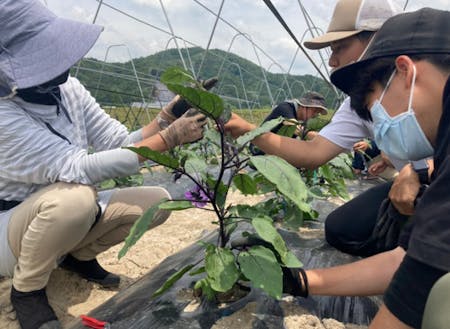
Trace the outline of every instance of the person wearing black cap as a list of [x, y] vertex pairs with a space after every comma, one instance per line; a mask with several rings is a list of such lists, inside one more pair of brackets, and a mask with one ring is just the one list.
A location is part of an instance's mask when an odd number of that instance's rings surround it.
[[[325, 115], [327, 114], [327, 110], [324, 97], [320, 93], [309, 91], [304, 94], [300, 99], [287, 100], [277, 105], [263, 121], [264, 122], [281, 117], [287, 119], [271, 130], [274, 133], [278, 133], [283, 126], [298, 125], [291, 137], [295, 138], [299, 137], [303, 140], [308, 138], [308, 131], [306, 128], [307, 121], [312, 118], [316, 117], [320, 114]], [[265, 153], [252, 144], [251, 143], [250, 148], [253, 155], [261, 155]]]
[[[365, 53], [359, 61], [335, 71], [331, 76], [332, 82], [351, 97], [352, 106], [361, 118], [373, 122], [376, 143], [388, 154], [400, 159], [414, 160], [429, 156], [434, 156], [434, 168], [429, 185], [417, 203], [414, 214], [403, 229], [397, 251], [406, 254], [393, 269], [393, 277], [384, 293], [385, 305], [381, 307], [370, 328], [420, 328], [426, 301], [432, 287], [439, 278], [447, 278], [438, 286], [447, 291], [446, 300], [442, 300], [442, 305], [448, 305], [450, 285], [447, 272], [450, 272], [450, 193], [448, 188], [450, 181], [450, 12], [425, 8], [415, 12], [402, 14], [388, 20], [379, 31]], [[446, 318], [448, 327], [448, 309], [435, 316]], [[437, 328], [427, 323], [422, 323], [422, 328]]]
[[[84, 56], [94, 44], [102, 31], [102, 27], [56, 17], [39, 0], [3, 0], [0, 6], [0, 109], [2, 119], [0, 123], [0, 276], [12, 277], [11, 302], [22, 329], [55, 329], [61, 327], [46, 295], [46, 287], [52, 271], [60, 266], [104, 287], [118, 287], [121, 277], [105, 270], [96, 260], [98, 254], [123, 241], [135, 221], [152, 205], [171, 196], [164, 188], [153, 186], [136, 187], [96, 192], [95, 185], [103, 180], [138, 173], [143, 159], [123, 146], [146, 146], [159, 151], [167, 150], [177, 145], [192, 142], [202, 137], [206, 116], [194, 111], [184, 112], [190, 108], [178, 97], [162, 110], [158, 118], [139, 130], [130, 133], [125, 126], [105, 113], [96, 101], [77, 79], [69, 76], [69, 69]], [[171, 212], [160, 210], [154, 214], [150, 229], [165, 222]], [[205, 82], [205, 88], [212, 86]]]

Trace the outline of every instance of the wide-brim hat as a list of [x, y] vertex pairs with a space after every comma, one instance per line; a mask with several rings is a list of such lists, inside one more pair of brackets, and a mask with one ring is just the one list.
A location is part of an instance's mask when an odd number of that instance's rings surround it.
[[404, 13], [393, 17], [387, 20], [372, 40], [365, 52], [358, 61], [333, 71], [330, 76], [332, 83], [344, 92], [348, 94], [354, 88], [354, 78], [369, 62], [380, 58], [404, 55], [433, 54], [450, 54], [450, 11], [445, 11], [428, 8], [424, 8], [414, 12]]
[[330, 46], [332, 42], [344, 39], [352, 36], [364, 31], [377, 31], [387, 19], [401, 12], [401, 8], [396, 5], [392, 0], [339, 0], [336, 4], [331, 20], [326, 33], [310, 40], [304, 41], [304, 46], [309, 49], [320, 49]]
[[58, 17], [37, 0], [3, 0], [0, 9], [0, 24], [2, 32], [0, 34], [0, 98], [14, 94], [15, 90], [35, 86], [46, 82], [56, 77], [66, 71], [81, 59], [92, 47], [98, 38], [103, 28], [96, 25], [83, 23]]

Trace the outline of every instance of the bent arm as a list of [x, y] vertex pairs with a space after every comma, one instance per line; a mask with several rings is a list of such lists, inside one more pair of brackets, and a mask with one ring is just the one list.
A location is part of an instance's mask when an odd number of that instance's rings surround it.
[[329, 140], [319, 135], [317, 135], [314, 139], [305, 141], [300, 140], [278, 135], [273, 133], [266, 133], [254, 139], [253, 143], [266, 153], [276, 155], [284, 159], [297, 168], [304, 168], [313, 169], [324, 164], [335, 157], [346, 150], [335, 144]]
[[309, 290], [310, 294], [315, 295], [343, 296], [365, 296], [382, 294], [388, 286], [394, 274], [398, 268], [405, 254], [405, 250], [398, 246], [396, 249], [379, 254], [348, 264], [322, 269], [312, 269], [306, 271], [309, 285]]

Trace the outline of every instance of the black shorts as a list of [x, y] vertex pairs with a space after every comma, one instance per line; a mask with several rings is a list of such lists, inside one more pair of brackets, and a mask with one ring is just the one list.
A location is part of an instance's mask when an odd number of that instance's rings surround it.
[[395, 315], [399, 320], [414, 328], [420, 328], [421, 326], [425, 305], [430, 291], [436, 281], [447, 272], [438, 269], [416, 260], [406, 255], [399, 268], [396, 272], [391, 282], [384, 295], [384, 302], [389, 311]]

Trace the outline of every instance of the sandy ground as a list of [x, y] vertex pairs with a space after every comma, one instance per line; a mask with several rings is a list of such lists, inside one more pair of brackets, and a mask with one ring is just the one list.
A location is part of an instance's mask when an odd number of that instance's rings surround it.
[[[207, 218], [204, 211], [196, 209], [191, 209], [173, 213], [164, 224], [146, 233], [128, 253], [124, 258], [119, 261], [117, 255], [122, 245], [116, 246], [99, 256], [99, 262], [108, 270], [121, 276], [122, 281], [118, 290], [105, 290], [94, 284], [90, 283], [74, 274], [61, 269], [55, 270], [51, 277], [47, 290], [50, 302], [62, 324], [66, 329], [73, 320], [95, 308], [142, 276], [168, 256], [197, 241], [207, 233], [216, 228]], [[285, 314], [289, 314], [285, 320], [285, 328], [309, 329], [307, 328], [327, 329], [364, 328], [356, 326], [346, 326], [332, 319], [321, 321], [312, 315], [302, 315], [302, 311], [293, 309], [286, 303], [287, 310]], [[11, 283], [10, 279], [0, 279], [0, 329], [18, 329], [19, 326], [11, 309], [9, 298]], [[214, 325], [213, 329], [238, 328], [251, 328], [251, 322], [255, 315], [251, 303], [243, 309], [231, 316], [221, 319]], [[245, 203], [255, 203], [262, 197], [245, 197]], [[232, 200], [243, 202], [243, 196], [237, 193], [231, 195]]]

